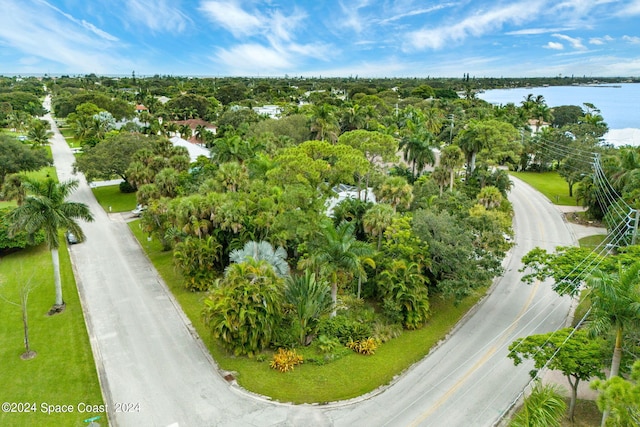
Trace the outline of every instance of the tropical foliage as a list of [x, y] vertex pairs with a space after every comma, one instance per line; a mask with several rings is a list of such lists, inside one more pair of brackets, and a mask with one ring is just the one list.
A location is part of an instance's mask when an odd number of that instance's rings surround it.
[[277, 276], [271, 266], [265, 261], [250, 260], [237, 264], [233, 264], [226, 270], [224, 278], [217, 280], [213, 288], [209, 293], [204, 302], [203, 316], [214, 337], [219, 340], [224, 347], [235, 355], [242, 355], [253, 356], [269, 346], [276, 326], [282, 317], [281, 307], [280, 303], [283, 291], [283, 280]]
[[65, 200], [77, 188], [78, 182], [73, 180], [61, 183], [49, 178], [45, 181], [40, 181], [24, 178], [22, 184], [27, 195], [22, 203], [8, 215], [8, 219], [12, 224], [9, 231], [9, 237], [25, 231], [31, 241], [37, 233], [42, 232], [47, 246], [51, 252], [54, 270], [55, 302], [53, 311], [59, 311], [65, 306], [62, 294], [58, 249], [60, 245], [60, 230], [67, 230], [75, 235], [78, 241], [84, 241], [85, 235], [77, 220], [92, 221], [93, 216], [85, 204]]

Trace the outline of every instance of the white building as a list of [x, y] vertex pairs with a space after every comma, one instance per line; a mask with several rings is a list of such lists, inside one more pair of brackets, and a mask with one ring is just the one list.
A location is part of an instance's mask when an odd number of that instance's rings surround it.
[[326, 207], [327, 208], [325, 212], [327, 216], [331, 217], [336, 206], [345, 199], [357, 199], [374, 203], [376, 203], [376, 198], [372, 188], [362, 189], [359, 192], [357, 187], [344, 184], [340, 184], [331, 190], [337, 195], [327, 200]]

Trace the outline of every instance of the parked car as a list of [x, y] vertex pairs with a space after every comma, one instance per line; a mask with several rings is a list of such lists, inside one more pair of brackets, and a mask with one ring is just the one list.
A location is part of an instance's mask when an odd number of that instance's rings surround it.
[[135, 217], [140, 217], [142, 214], [147, 208], [148, 207], [138, 204], [135, 209], [131, 211], [132, 215]]
[[75, 244], [79, 243], [79, 241], [77, 237], [70, 231], [66, 231], [65, 235], [66, 239], [69, 244]]

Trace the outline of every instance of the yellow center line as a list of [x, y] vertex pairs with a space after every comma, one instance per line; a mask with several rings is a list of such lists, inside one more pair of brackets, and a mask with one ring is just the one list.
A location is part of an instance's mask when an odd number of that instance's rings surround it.
[[489, 360], [490, 358], [504, 342], [509, 334], [516, 328], [517, 323], [528, 310], [536, 294], [541, 281], [537, 281], [529, 295], [527, 300], [511, 325], [502, 335], [499, 341], [499, 344], [493, 346], [465, 373], [463, 377], [458, 380], [431, 408], [410, 424], [413, 427], [417, 426], [427, 419], [430, 416], [441, 406], [468, 380], [470, 376]]

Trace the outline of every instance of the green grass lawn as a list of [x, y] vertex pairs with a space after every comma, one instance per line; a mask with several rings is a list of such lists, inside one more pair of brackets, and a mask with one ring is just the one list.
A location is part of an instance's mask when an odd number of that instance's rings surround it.
[[81, 146], [78, 141], [75, 137], [74, 135], [74, 131], [69, 127], [62, 127], [60, 128], [59, 129], [61, 134], [65, 137], [66, 141], [71, 148], [76, 148]]
[[564, 179], [556, 172], [508, 172], [512, 175], [524, 181], [546, 196], [550, 200], [555, 204], [559, 205], [578, 206], [575, 196], [575, 192], [578, 185], [574, 185], [574, 197], [569, 197], [569, 192], [568, 185]]
[[[0, 378], [0, 402], [35, 403], [36, 412], [28, 413], [0, 412], [0, 426], [80, 426], [87, 425], [82, 421], [94, 415], [101, 415], [102, 425], [106, 425], [106, 415], [102, 413], [78, 413], [78, 404], [102, 405], [103, 401], [90, 344], [66, 246], [62, 243], [59, 251], [64, 298], [67, 306], [63, 313], [50, 317], [46, 314], [54, 301], [53, 273], [50, 252], [42, 245], [4, 256], [0, 260], [0, 343], [0, 360], [2, 364]], [[5, 301], [19, 302], [20, 284], [31, 282], [35, 287], [28, 296], [28, 320], [31, 349], [38, 353], [32, 360], [21, 360], [20, 355], [25, 351], [21, 308]], [[42, 412], [42, 405], [72, 405], [74, 413], [63, 413], [47, 414]]]
[[[27, 172], [23, 173], [31, 178], [43, 181], [49, 177], [51, 177], [57, 181], [57, 176], [56, 171], [54, 167], [50, 166], [51, 167], [44, 167], [37, 171]], [[0, 200], [0, 208], [12, 207], [16, 207], [16, 202], [13, 200], [4, 201]]]
[[147, 237], [138, 225], [139, 220], [130, 223], [131, 229], [169, 287], [221, 369], [235, 372], [238, 383], [247, 390], [271, 397], [278, 401], [298, 403], [325, 402], [347, 399], [359, 396], [390, 382], [395, 376], [423, 358], [436, 343], [446, 335], [457, 322], [478, 300], [479, 296], [467, 299], [457, 306], [434, 297], [431, 303], [434, 315], [426, 327], [417, 331], [406, 332], [400, 337], [382, 345], [374, 356], [364, 356], [352, 353], [336, 361], [322, 366], [304, 363], [288, 373], [281, 373], [269, 368], [269, 358], [262, 362], [244, 357], [232, 357], [217, 345], [203, 323], [200, 316], [204, 294], [187, 291], [182, 285], [181, 275], [174, 270], [171, 252], [162, 252], [160, 243], [155, 240], [148, 241]]
[[92, 189], [94, 195], [99, 203], [107, 213], [109, 211], [109, 207], [111, 207], [111, 212], [124, 212], [133, 210], [136, 206], [137, 203], [136, 198], [136, 193], [121, 193], [117, 184], [112, 186], [96, 187]]
[[600, 245], [600, 244], [606, 240], [607, 236], [606, 234], [599, 234], [597, 235], [589, 236], [579, 239], [579, 247], [595, 248]]

